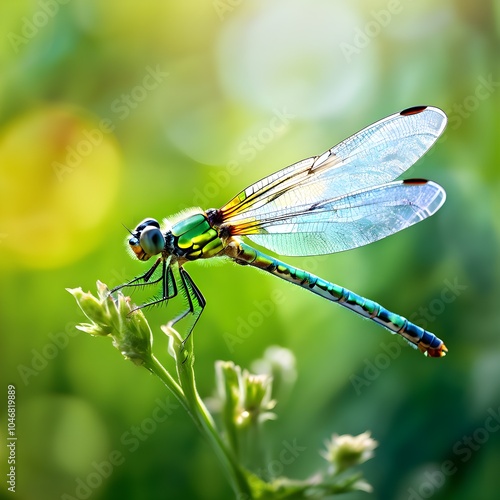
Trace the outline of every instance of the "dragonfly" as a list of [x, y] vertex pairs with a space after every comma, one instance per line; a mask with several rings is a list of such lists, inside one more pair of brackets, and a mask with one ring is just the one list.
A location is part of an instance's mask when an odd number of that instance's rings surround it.
[[322, 154], [299, 161], [262, 179], [243, 190], [220, 209], [192, 208], [160, 223], [154, 218], [143, 219], [127, 237], [129, 247], [137, 259], [144, 262], [156, 256], [152, 266], [143, 274], [114, 288], [110, 293], [129, 287], [156, 287], [156, 296], [136, 309], [166, 302], [180, 294], [184, 297], [186, 309], [169, 322], [170, 327], [190, 314], [191, 321], [185, 341], [191, 334], [206, 305], [206, 300], [184, 266], [193, 261], [221, 258], [228, 258], [238, 264], [257, 268], [340, 305], [384, 327], [392, 333], [400, 335], [411, 345], [430, 357], [444, 357], [447, 349], [442, 340], [430, 332], [382, 306], [347, 289], [284, 262], [250, 245], [248, 240], [277, 254], [287, 256], [308, 256], [330, 254], [360, 247], [379, 240], [415, 224], [434, 214], [445, 203], [445, 190], [435, 182], [419, 178], [395, 180], [429, 150], [443, 132], [447, 119], [444, 111], [432, 106], [414, 106], [375, 122]]

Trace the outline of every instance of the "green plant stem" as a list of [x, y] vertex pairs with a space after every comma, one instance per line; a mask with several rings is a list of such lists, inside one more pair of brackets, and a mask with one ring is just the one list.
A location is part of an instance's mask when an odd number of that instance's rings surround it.
[[185, 357], [186, 352], [180, 345], [176, 345], [176, 363], [180, 386], [155, 357], [151, 356], [151, 361], [145, 366], [160, 379], [172, 392], [189, 414], [200, 431], [207, 438], [222, 464], [231, 485], [240, 498], [253, 498], [252, 492], [245, 475], [236, 460], [219, 435], [211, 416], [199, 395], [196, 388], [193, 365], [194, 357], [191, 349], [187, 350], [189, 357]]
[[144, 367], [148, 369], [152, 373], [157, 376], [172, 393], [185, 409], [189, 413], [191, 413], [190, 407], [187, 403], [186, 397], [181, 387], [174, 379], [153, 354], [145, 360]]
[[[177, 364], [178, 377], [192, 411], [195, 414], [203, 433], [208, 439], [219, 458], [234, 489], [240, 498], [252, 498], [253, 496], [245, 475], [241, 469], [239, 463], [223, 441], [215, 426], [215, 423], [203, 402], [197, 391], [195, 379], [194, 366], [194, 353], [192, 343], [193, 337], [191, 336], [186, 344], [176, 344], [175, 348], [177, 352], [176, 360]], [[187, 358], [183, 357], [187, 352]]]
[[[229, 442], [225, 442], [216, 428], [215, 423], [199, 395], [195, 384], [193, 336], [189, 334], [184, 341], [170, 323], [161, 327], [169, 339], [169, 352], [176, 361], [177, 381], [152, 353], [153, 338], [151, 330], [142, 312], [132, 307], [130, 299], [119, 293], [116, 298], [110, 297], [108, 287], [98, 281], [98, 298], [77, 288], [68, 290], [74, 297], [90, 323], [81, 323], [77, 328], [92, 335], [111, 337], [114, 345], [124, 357], [146, 368], [160, 379], [184, 408], [200, 431], [208, 440], [223, 466], [224, 471], [239, 500], [278, 500], [308, 498], [323, 498], [328, 495], [355, 490], [370, 491], [370, 487], [357, 474], [343, 480], [336, 475], [316, 475], [305, 481], [294, 481], [282, 477], [270, 482], [264, 481], [248, 469], [248, 464], [241, 464], [238, 460], [246, 457], [249, 463], [256, 466], [261, 460], [258, 447], [260, 426], [264, 418], [270, 418], [274, 402], [270, 400], [270, 379], [251, 375], [232, 362], [216, 362], [217, 379], [220, 392], [224, 394], [225, 404], [223, 415]], [[346, 435], [342, 436], [333, 435], [324, 456], [339, 473], [357, 463], [362, 463], [372, 456], [377, 444], [368, 432], [355, 436]], [[241, 409], [249, 407], [253, 412], [257, 407], [261, 412], [248, 421], [252, 414]]]

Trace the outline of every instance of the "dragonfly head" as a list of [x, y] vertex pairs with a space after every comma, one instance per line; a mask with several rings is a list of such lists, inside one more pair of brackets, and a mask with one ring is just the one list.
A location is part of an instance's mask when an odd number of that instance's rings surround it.
[[160, 229], [160, 225], [155, 219], [147, 218], [137, 225], [134, 231], [131, 231], [131, 236], [128, 241], [129, 246], [139, 260], [146, 261], [154, 255], [158, 254], [165, 248], [165, 238]]

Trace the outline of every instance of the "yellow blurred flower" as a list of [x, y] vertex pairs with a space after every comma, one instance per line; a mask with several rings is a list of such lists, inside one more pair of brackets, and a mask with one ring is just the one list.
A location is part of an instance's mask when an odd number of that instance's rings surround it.
[[51, 268], [64, 265], [86, 254], [98, 244], [100, 234], [104, 235], [104, 222], [116, 193], [120, 168], [119, 150], [109, 125], [110, 120], [98, 120], [74, 107], [59, 105], [43, 107], [10, 121], [0, 132], [0, 231], [2, 235], [0, 250], [4, 254], [0, 261], [25, 267]]

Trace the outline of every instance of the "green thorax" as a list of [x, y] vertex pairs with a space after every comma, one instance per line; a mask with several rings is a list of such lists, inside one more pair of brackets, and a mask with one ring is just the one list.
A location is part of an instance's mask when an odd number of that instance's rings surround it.
[[177, 222], [172, 226], [171, 233], [173, 237], [173, 243], [180, 256], [190, 260], [213, 257], [223, 250], [224, 246], [220, 238], [216, 229], [211, 226], [205, 213], [197, 213]]

